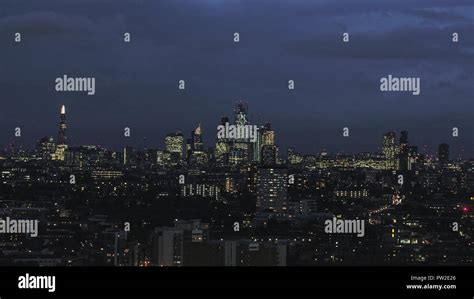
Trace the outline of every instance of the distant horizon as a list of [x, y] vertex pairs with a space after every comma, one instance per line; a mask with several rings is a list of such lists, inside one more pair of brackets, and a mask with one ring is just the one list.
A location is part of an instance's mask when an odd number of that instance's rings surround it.
[[[183, 134], [184, 142], [186, 141], [194, 127], [187, 130], [178, 129], [164, 134], [152, 142], [148, 136], [136, 136], [133, 132], [131, 137], [122, 137], [122, 141], [130, 141], [127, 143], [125, 142], [121, 145], [113, 145], [105, 143], [74, 142], [74, 135], [71, 131], [69, 119], [70, 109], [66, 108], [68, 145], [71, 147], [88, 146], [99, 146], [107, 150], [122, 151], [124, 147], [129, 145], [141, 150], [146, 148], [151, 149], [164, 150], [164, 140], [167, 134], [171, 133], [180, 132]], [[293, 146], [289, 145], [283, 148], [278, 141], [280, 138], [277, 129], [276, 131], [273, 124], [270, 119], [264, 122], [272, 123], [272, 128], [275, 132], [277, 143], [280, 149], [279, 156], [286, 156], [287, 149], [291, 148], [296, 152], [303, 155], [313, 155], [325, 152], [331, 155], [343, 154], [348, 155], [356, 155], [365, 153], [376, 154], [381, 153], [381, 147], [383, 134], [390, 132], [395, 132], [395, 145], [399, 143], [400, 132], [406, 129], [394, 130], [388, 130], [380, 135], [380, 144], [376, 150], [357, 151], [337, 150], [325, 149], [323, 148], [318, 151], [312, 152], [305, 152]], [[440, 142], [436, 146], [436, 151], [423, 151], [423, 147], [418, 144], [411, 142], [410, 138], [412, 135], [408, 130], [409, 144], [418, 147], [418, 152], [423, 154], [437, 156], [437, 147], [443, 143], [449, 144], [450, 154], [450, 160], [455, 160], [459, 159], [460, 152], [453, 153], [452, 146], [449, 142]], [[220, 118], [216, 120], [214, 136], [213, 142], [209, 142], [208, 135], [204, 129], [203, 131], [204, 145], [206, 149], [215, 146], [217, 127], [220, 122]], [[35, 140], [27, 142], [25, 150], [33, 150], [37, 142], [46, 137], [52, 137], [56, 143], [58, 138], [57, 134], [51, 134], [43, 135]], [[229, 122], [233, 123], [234, 119], [232, 114], [222, 115], [229, 118]], [[59, 118], [62, 104], [60, 105], [57, 115], [57, 126], [59, 123]], [[23, 140], [24, 137], [12, 137], [11, 141]], [[114, 132], [114, 135], [120, 135], [125, 127], [118, 129], [119, 132]], [[346, 138], [350, 139], [356, 137], [342, 137], [342, 127], [340, 131], [341, 138]], [[461, 159], [466, 160], [473, 159], [474, 157], [462, 157]], [[255, 124], [250, 117], [248, 123]], [[199, 123], [203, 128], [203, 122], [197, 122], [195, 128]], [[4, 149], [10, 143], [6, 142], [3, 147]], [[257, 123], [259, 127], [264, 125], [264, 123]], [[160, 145], [156, 146], [157, 140]], [[131, 127], [132, 131], [137, 131]], [[455, 139], [461, 137], [451, 137]], [[145, 146], [145, 138], [147, 143]]]
[[[472, 0], [377, 1], [373, 0], [258, 1], [172, 0], [148, 1], [110, 0], [96, 1], [92, 0], [74, 1], [43, 0], [39, 3], [6, 0], [0, 11], [0, 67], [0, 87], [2, 103], [0, 114], [0, 141], [11, 142], [13, 129], [18, 126], [24, 129], [24, 144], [33, 144], [46, 133], [56, 138], [58, 108], [62, 103], [71, 109], [68, 119], [72, 143], [102, 144], [113, 148], [122, 146], [121, 128], [129, 125], [133, 130], [131, 143], [142, 146], [142, 137], [147, 136], [150, 147], [158, 147], [167, 133], [180, 130], [186, 135], [200, 121], [203, 125], [205, 143], [213, 142], [215, 126], [223, 115], [231, 116], [234, 102], [245, 99], [250, 107], [249, 116], [252, 123], [262, 124], [271, 120], [276, 132], [276, 142], [282, 148], [292, 147], [300, 153], [312, 153], [325, 149], [335, 152], [375, 152], [380, 148], [382, 135], [394, 129], [408, 131], [410, 143], [435, 154], [440, 143], [448, 143], [453, 157], [463, 151], [472, 157], [474, 152], [474, 100], [474, 37], [472, 30], [474, 7]], [[417, 90], [396, 90], [391, 78], [413, 78]], [[66, 78], [87, 78], [84, 84], [93, 84], [90, 90], [83, 90], [77, 81], [70, 84], [81, 92], [71, 91]], [[342, 127], [350, 127], [350, 137], [342, 138]], [[459, 127], [459, 137], [451, 138], [452, 127]], [[21, 42], [15, 42], [15, 33], [21, 33]], [[185, 82], [185, 89], [178, 88], [181, 81]], [[295, 84], [290, 90], [289, 81]]]

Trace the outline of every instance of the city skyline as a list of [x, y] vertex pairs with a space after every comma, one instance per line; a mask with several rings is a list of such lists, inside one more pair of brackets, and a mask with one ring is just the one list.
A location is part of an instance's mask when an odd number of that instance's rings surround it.
[[433, 294], [454, 298], [460, 291], [471, 290], [474, 259], [474, 25], [474, 0], [40, 0], [0, 0], [0, 237], [1, 295], [17, 294], [83, 295], [97, 294], [122, 295], [182, 293], [194, 297], [217, 292], [245, 298], [249, 294], [293, 297], [307, 293], [357, 296], [363, 293], [406, 297]]
[[[4, 150], [13, 145], [17, 147], [20, 146], [24, 150], [32, 150], [42, 138], [53, 138], [57, 144], [68, 144], [72, 146], [92, 145], [99, 146], [105, 149], [119, 151], [123, 151], [125, 146], [132, 146], [139, 149], [153, 148], [161, 150], [166, 148], [166, 137], [172, 134], [179, 133], [183, 134], [185, 140], [188, 135], [184, 132], [190, 131], [178, 129], [155, 138], [155, 140], [146, 136], [142, 136], [136, 137], [135, 133], [128, 137], [123, 137], [123, 144], [112, 146], [102, 143], [95, 144], [93, 143], [70, 143], [65, 141], [71, 139], [62, 131], [68, 129], [65, 123], [66, 108], [64, 104], [60, 106], [60, 117], [59, 132], [57, 135], [51, 134], [42, 135], [33, 142], [23, 143], [23, 137], [12, 137], [10, 142], [4, 145]], [[372, 150], [357, 152], [343, 151], [333, 151], [330, 149], [321, 149], [320, 151], [307, 153], [290, 145], [284, 148], [279, 145], [286, 142], [276, 142], [284, 152], [280, 152], [280, 156], [285, 156], [288, 148], [305, 155], [313, 155], [323, 153], [327, 153], [331, 155], [337, 155], [341, 154], [350, 155], [354, 155], [367, 153], [376, 154], [383, 154], [383, 136], [388, 133], [395, 133], [395, 139], [402, 138], [401, 134], [409, 132], [404, 129], [398, 130], [390, 130], [379, 136], [379, 144], [377, 148]], [[426, 146], [421, 146], [413, 142], [413, 133], [408, 137], [411, 145], [417, 145], [419, 152], [435, 158], [439, 152], [439, 146], [443, 144], [449, 144], [450, 148], [450, 157], [452, 160], [473, 158], [460, 147], [458, 142], [455, 141], [461, 137], [453, 137], [451, 130], [447, 135], [451, 134], [451, 143], [444, 141], [430, 147], [430, 151]], [[204, 131], [203, 135], [204, 141], [204, 148], [207, 150], [214, 147], [217, 141], [217, 129], [214, 129], [214, 133]], [[340, 138], [349, 138], [354, 139], [355, 137], [350, 135], [346, 137], [343, 136], [343, 128], [340, 128]], [[198, 122], [197, 126], [201, 129], [202, 123]], [[126, 126], [119, 131], [114, 133], [120, 134]], [[277, 131], [276, 135], [279, 141], [281, 140]], [[220, 124], [216, 120], [215, 128]], [[247, 120], [253, 124], [251, 117]], [[220, 118], [228, 118], [228, 114]], [[263, 126], [263, 123], [255, 125]], [[230, 117], [231, 123], [234, 118]], [[131, 132], [133, 128], [128, 127]], [[352, 130], [348, 131], [352, 134]], [[74, 142], [74, 135], [72, 138]], [[21, 141], [17, 143], [14, 141]]]
[[[57, 128], [51, 121], [56, 115], [58, 105], [65, 103], [73, 112], [69, 119], [76, 145], [90, 143], [121, 148], [120, 128], [127, 126], [134, 128], [137, 146], [146, 135], [151, 146], [157, 146], [165, 134], [177, 130], [186, 131], [201, 121], [204, 132], [213, 132], [215, 122], [236, 100], [246, 99], [251, 107], [250, 116], [255, 123], [273, 122], [283, 148], [291, 146], [304, 153], [313, 153], [325, 148], [330, 151], [366, 152], [378, 149], [381, 135], [391, 130], [408, 130], [413, 137], [412, 142], [435, 152], [439, 143], [448, 142], [455, 153], [462, 144], [466, 153], [474, 153], [472, 112], [473, 110], [474, 38], [470, 33], [474, 15], [472, 2], [463, 0], [452, 2], [437, 0], [411, 2], [387, 1], [277, 1], [278, 5], [268, 1], [144, 1], [139, 4], [125, 0], [100, 2], [88, 0], [65, 4], [55, 0], [46, 0], [34, 5], [7, 0], [0, 14], [0, 66], [6, 71], [0, 73], [0, 87], [3, 99], [0, 114], [0, 140], [8, 143], [13, 127], [24, 127], [24, 137], [31, 144], [46, 132], [53, 132]], [[421, 78], [421, 94], [380, 92], [379, 79], [389, 75]], [[64, 75], [96, 78], [94, 95], [55, 91], [55, 79]], [[449, 135], [452, 127], [460, 127], [459, 138], [451, 142]], [[341, 138], [340, 130], [346, 126], [352, 130], [350, 139]], [[22, 43], [14, 42], [15, 31], [22, 33]], [[179, 80], [186, 80], [186, 90], [178, 90]], [[288, 80], [295, 80], [295, 90], [288, 90]], [[124, 43], [124, 32], [131, 33], [130, 43]], [[350, 42], [343, 43], [344, 32], [350, 33]], [[241, 33], [239, 44], [233, 41], [235, 32]], [[459, 35], [459, 42], [453, 43], [453, 31]]]
[[[278, 151], [278, 132], [270, 122], [256, 126], [251, 123], [248, 103], [236, 102], [232, 117], [221, 117], [219, 124], [215, 149], [206, 150], [205, 132], [199, 123], [185, 133], [174, 131], [164, 137], [165, 149], [135, 149], [131, 144], [116, 152], [95, 146], [70, 144], [69, 107], [60, 105], [56, 119], [57, 141], [52, 138], [42, 138], [34, 150], [25, 152], [10, 148], [0, 160], [1, 180], [0, 189], [0, 231], [9, 241], [1, 244], [0, 264], [11, 265], [83, 266], [88, 265], [131, 266], [304, 266], [329, 265], [432, 265], [451, 264], [462, 265], [472, 263], [471, 219], [474, 179], [474, 160], [450, 160], [450, 145], [439, 143], [437, 158], [433, 159], [419, 152], [408, 131], [383, 133], [381, 153], [352, 156], [310, 155], [304, 156], [294, 150]], [[132, 132], [124, 127], [124, 137]]]

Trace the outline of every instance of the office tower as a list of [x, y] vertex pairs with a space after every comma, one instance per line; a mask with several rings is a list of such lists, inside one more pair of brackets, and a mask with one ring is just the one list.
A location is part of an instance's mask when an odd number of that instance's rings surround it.
[[408, 170], [413, 170], [413, 169], [419, 161], [418, 148], [417, 146], [409, 146], [408, 153]]
[[257, 136], [256, 140], [252, 145], [253, 162], [260, 162], [261, 160], [261, 153], [263, 137], [262, 135], [263, 131], [262, 128], [264, 127], [260, 127], [257, 131]]
[[[226, 138], [218, 138], [216, 144], [215, 150], [215, 154], [216, 164], [219, 166], [225, 166], [229, 164], [229, 156], [231, 145], [231, 141]], [[222, 116], [220, 125], [226, 126], [225, 125], [230, 122], [228, 117], [223, 117]]]
[[287, 168], [275, 166], [271, 167], [267, 167], [263, 166], [258, 168], [257, 173], [257, 213], [271, 213], [283, 216], [286, 215], [287, 205], [287, 189], [288, 187]]
[[240, 125], [246, 125], [248, 122], [248, 104], [245, 102], [241, 101], [237, 103], [235, 108], [234, 111], [235, 120], [235, 124]]
[[225, 166], [229, 164], [229, 156], [230, 148], [229, 143], [226, 142], [222, 140], [218, 140], [216, 144], [215, 152], [215, 156], [217, 164], [217, 165], [221, 166]]
[[250, 143], [241, 141], [237, 142], [234, 142], [229, 156], [229, 160], [231, 165], [239, 165], [243, 163], [246, 163], [250, 161], [250, 156], [251, 152], [250, 151]]
[[132, 161], [133, 149], [133, 147], [131, 146], [127, 146], [124, 148], [123, 159], [123, 164], [126, 165], [130, 165]]
[[170, 153], [174, 153], [178, 154], [179, 157], [182, 158], [183, 144], [183, 135], [179, 130], [178, 132], [166, 134], [168, 135], [165, 138], [165, 142], [166, 150], [170, 152]]
[[449, 161], [449, 145], [445, 143], [443, 143], [439, 145], [438, 152], [438, 159], [440, 164], [443, 165], [448, 163]]
[[231, 177], [226, 177], [225, 180], [225, 192], [230, 193], [236, 192], [236, 187], [235, 178]]
[[[230, 164], [234, 165], [238, 165], [242, 163], [260, 161], [260, 149], [261, 139], [259, 135], [260, 133], [258, 129], [256, 133], [257, 135], [255, 141], [252, 141], [248, 138], [240, 138], [234, 141], [230, 154]], [[242, 126], [246, 125], [250, 125], [248, 114], [248, 106], [246, 102], [241, 101], [236, 104], [234, 111], [235, 115], [235, 125]]]
[[252, 145], [253, 157], [253, 161], [258, 162], [263, 162], [264, 158], [263, 155], [264, 151], [266, 153], [265, 160], [265, 164], [271, 164], [274, 156], [276, 161], [277, 148], [275, 146], [275, 135], [271, 128], [271, 123], [267, 122], [265, 125], [260, 127], [257, 132], [257, 138], [256, 142]]
[[70, 147], [65, 151], [64, 160], [65, 164], [70, 167], [81, 169], [84, 167], [86, 157], [86, 152], [85, 148], [79, 147]]
[[202, 135], [201, 126], [200, 123], [196, 129], [191, 132], [191, 137], [187, 143], [187, 157], [189, 165], [202, 165], [207, 163], [208, 158], [207, 154], [204, 150], [203, 140]]
[[162, 166], [164, 165], [164, 152], [161, 150], [156, 150], [156, 165], [161, 167]]
[[385, 158], [385, 168], [389, 170], [392, 170], [396, 168], [395, 165], [395, 153], [396, 155], [395, 146], [395, 132], [389, 132], [384, 135], [383, 140], [383, 144], [382, 148], [383, 154]]
[[275, 136], [274, 132], [271, 127], [271, 123], [267, 122], [263, 128], [261, 129], [262, 133], [262, 138], [260, 160], [261, 164], [265, 166], [272, 166], [277, 164], [278, 158], [278, 148], [275, 144]]
[[66, 132], [67, 128], [66, 117], [66, 112], [65, 105], [62, 105], [60, 113], [60, 119], [58, 135], [58, 145], [66, 145], [67, 143], [67, 137]]
[[62, 105], [60, 113], [60, 120], [58, 134], [58, 139], [56, 148], [55, 152], [51, 155], [51, 159], [54, 160], [60, 161], [64, 161], [65, 156], [65, 152], [68, 147], [67, 142], [67, 137], [66, 133], [67, 129], [66, 114], [65, 106], [63, 105]]
[[165, 144], [166, 150], [169, 155], [170, 161], [169, 161], [172, 165], [176, 165], [179, 164], [183, 157], [183, 144], [184, 140], [182, 132], [178, 131], [174, 133], [169, 133], [165, 138]]
[[43, 137], [37, 144], [37, 149], [38, 153], [42, 158], [43, 159], [47, 160], [51, 159], [56, 150], [56, 145], [52, 137]]
[[300, 154], [296, 152], [295, 152], [293, 148], [288, 148], [287, 153], [287, 163], [291, 165], [295, 165], [300, 164], [303, 160], [303, 156]]
[[267, 122], [264, 127], [262, 131], [262, 146], [269, 145], [274, 145], [275, 143], [275, 134], [271, 127], [271, 123], [269, 122]]
[[267, 166], [272, 166], [277, 164], [278, 148], [275, 144], [274, 132], [271, 129], [271, 123], [267, 122], [259, 131], [261, 132], [261, 140], [260, 157], [260, 161], [262, 165]]
[[269, 166], [276, 165], [277, 163], [277, 146], [275, 145], [263, 145], [261, 152], [261, 164], [265, 166]]
[[216, 155], [216, 159], [220, 164], [225, 165], [226, 163], [226, 159], [228, 163], [229, 157], [229, 143], [224, 140], [221, 140], [221, 139], [217, 141], [216, 146], [216, 151], [215, 149]]
[[191, 132], [192, 148], [193, 151], [203, 151], [203, 142], [201, 130], [201, 126], [200, 122], [197, 128]]
[[[252, 161], [254, 159], [254, 155], [252, 151], [253, 146], [248, 138], [238, 138], [240, 139], [231, 140], [231, 146], [229, 156], [229, 165], [238, 165]], [[234, 119], [235, 125], [240, 126], [249, 125], [248, 116], [248, 106], [246, 102], [241, 101], [236, 104], [234, 111]]]

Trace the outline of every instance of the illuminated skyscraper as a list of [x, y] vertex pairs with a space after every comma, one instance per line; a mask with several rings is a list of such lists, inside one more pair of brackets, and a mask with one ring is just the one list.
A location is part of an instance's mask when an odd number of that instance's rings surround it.
[[[250, 138], [240, 138], [233, 141], [233, 143], [230, 154], [230, 165], [238, 165], [242, 163], [246, 163], [258, 159], [258, 154], [254, 154], [254, 150], [257, 150], [255, 143], [250, 142]], [[236, 104], [234, 111], [235, 125], [240, 126], [249, 125], [248, 110], [248, 105], [245, 101], [241, 101]]]
[[[229, 155], [231, 144], [231, 142], [226, 138], [221, 138], [217, 140], [215, 150], [215, 156], [217, 164], [217, 165], [221, 166], [228, 165], [229, 163]], [[225, 126], [229, 122], [229, 118], [227, 117], [223, 117], [221, 118], [221, 122], [220, 124]]]
[[267, 122], [264, 127], [262, 134], [262, 146], [269, 145], [274, 145], [275, 143], [275, 134], [271, 127], [271, 123]]
[[191, 137], [188, 141], [187, 148], [186, 146], [187, 152], [188, 163], [191, 165], [201, 165], [207, 163], [208, 158], [207, 154], [204, 150], [203, 138], [202, 137], [201, 125], [199, 123], [198, 127], [191, 132]]
[[66, 130], [67, 132], [66, 112], [65, 105], [61, 106], [60, 116], [60, 120], [58, 134], [57, 146], [55, 152], [51, 155], [51, 159], [54, 160], [64, 161], [65, 153], [66, 149], [68, 148]]
[[273, 166], [275, 167], [259, 167], [257, 171], [257, 212], [262, 213], [271, 213], [283, 216], [287, 214], [287, 190], [288, 186], [287, 169], [283, 167]]
[[396, 168], [395, 158], [396, 154], [395, 145], [395, 132], [389, 132], [384, 135], [383, 140], [383, 145], [382, 150], [385, 157], [386, 163], [386, 169], [392, 170]]
[[261, 152], [263, 136], [262, 135], [262, 128], [264, 127], [260, 127], [257, 131], [257, 137], [255, 142], [253, 142], [252, 147], [253, 161], [256, 162], [260, 162], [261, 160]]
[[178, 131], [178, 132], [168, 134], [165, 138], [165, 142], [166, 150], [172, 154], [170, 155], [175, 155], [180, 159], [182, 158], [183, 154], [183, 145], [184, 141], [182, 132]]
[[60, 119], [58, 135], [58, 145], [66, 145], [67, 143], [67, 137], [66, 132], [67, 128], [66, 117], [66, 112], [65, 105], [62, 105], [60, 115]]
[[203, 151], [203, 142], [201, 130], [201, 124], [199, 124], [197, 128], [191, 132], [192, 146], [193, 151]]
[[124, 149], [123, 160], [123, 164], [126, 165], [130, 165], [132, 161], [133, 149], [133, 147], [131, 146], [126, 146]]
[[52, 137], [43, 137], [37, 144], [37, 149], [39, 154], [42, 158], [47, 160], [51, 159], [56, 150], [56, 145]]
[[300, 154], [295, 152], [293, 148], [288, 148], [287, 153], [287, 160], [288, 164], [292, 165], [296, 165], [301, 163], [303, 160], [303, 156]]
[[240, 125], [246, 125], [248, 122], [248, 106], [246, 102], [241, 101], [237, 103], [235, 109], [234, 108], [235, 118], [235, 124]]
[[278, 148], [275, 144], [275, 134], [271, 127], [271, 123], [267, 122], [263, 128], [261, 129], [262, 133], [261, 135], [262, 139], [261, 147], [260, 151], [261, 153], [260, 157], [260, 161], [262, 165], [271, 166], [277, 164], [278, 156]]
[[408, 153], [408, 170], [413, 170], [415, 165], [419, 162], [418, 147], [416, 146], [409, 146]]

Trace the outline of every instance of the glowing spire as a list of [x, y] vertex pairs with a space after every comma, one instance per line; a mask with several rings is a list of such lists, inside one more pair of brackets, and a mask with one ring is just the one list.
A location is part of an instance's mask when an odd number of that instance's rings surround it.
[[66, 132], [67, 128], [66, 117], [66, 112], [65, 105], [62, 105], [61, 108], [60, 119], [58, 137], [58, 144], [65, 145], [67, 144], [67, 139]]
[[194, 130], [196, 131], [194, 131], [196, 135], [201, 135], [201, 124], [199, 123], [198, 127]]

